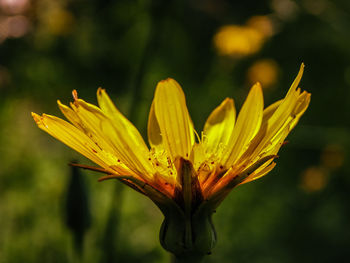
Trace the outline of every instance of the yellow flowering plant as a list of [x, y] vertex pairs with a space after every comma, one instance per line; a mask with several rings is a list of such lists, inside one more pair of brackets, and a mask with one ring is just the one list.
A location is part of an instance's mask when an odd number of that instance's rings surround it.
[[179, 84], [171, 78], [158, 82], [148, 118], [148, 147], [136, 128], [115, 106], [103, 88], [97, 91], [98, 107], [78, 98], [77, 92], [73, 91], [74, 102], [67, 106], [58, 101], [58, 106], [69, 122], [47, 114], [39, 115], [32, 113], [34, 119], [40, 128], [92, 161], [99, 166], [95, 167], [83, 165], [78, 166], [104, 173], [100, 180], [117, 179], [142, 194], [150, 198], [160, 209], [165, 216], [160, 233], [160, 244], [168, 251], [174, 254], [176, 262], [199, 262], [206, 254], [210, 253], [216, 242], [216, 234], [211, 219], [213, 212], [234, 187], [257, 179], [265, 175], [275, 167], [277, 154], [285, 139], [308, 107], [310, 100], [310, 93], [302, 91], [298, 87], [304, 68], [303, 63], [299, 72], [285, 97], [264, 109], [262, 89], [259, 82], [252, 87], [237, 117], [233, 99], [227, 98], [210, 114], [200, 135], [195, 130], [186, 105], [185, 96]]

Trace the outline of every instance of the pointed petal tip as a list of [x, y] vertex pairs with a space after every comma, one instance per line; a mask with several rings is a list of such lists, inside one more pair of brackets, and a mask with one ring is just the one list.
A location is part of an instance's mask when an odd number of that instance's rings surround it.
[[261, 83], [260, 82], [256, 82], [254, 85], [254, 86], [262, 88], [261, 87]]
[[306, 104], [309, 104], [311, 100], [311, 93], [307, 92], [306, 92], [306, 97], [305, 98]]
[[57, 100], [57, 103], [60, 108], [63, 107], [67, 107], [67, 106], [63, 104], [60, 100]]
[[300, 66], [299, 73], [298, 71], [297, 79], [299, 76], [301, 80], [302, 75], [303, 75], [305, 67], [305, 64], [302, 62]]
[[72, 95], [75, 101], [78, 100], [78, 94], [76, 90], [75, 89], [72, 91]]
[[254, 91], [262, 94], [262, 87], [260, 82], [256, 82], [252, 87], [251, 90], [253, 91], [254, 89]]
[[158, 82], [157, 87], [157, 89], [161, 87], [162, 88], [168, 87], [171, 86], [180, 88], [181, 87], [180, 84], [174, 79], [169, 77], [165, 79]]
[[40, 115], [37, 114], [33, 112], [31, 112], [31, 115], [36, 122], [38, 123], [38, 120], [39, 122], [41, 118]]
[[101, 88], [103, 87], [98, 87], [97, 92], [97, 96], [101, 96], [102, 94], [106, 92], [105, 89]]
[[164, 146], [172, 159], [176, 158], [178, 156], [182, 156], [186, 158], [190, 157], [191, 150], [195, 140], [193, 124], [188, 112], [185, 95], [179, 83], [169, 77], [168, 79], [159, 82], [156, 88], [154, 98], [154, 112], [151, 116], [155, 116], [159, 127], [156, 127], [156, 130], [159, 130], [162, 136], [162, 141]]
[[223, 100], [222, 104], [228, 104], [229, 103], [230, 104], [234, 102], [232, 98], [227, 97]]
[[163, 80], [159, 81], [159, 83], [163, 83], [175, 81], [173, 78], [169, 77]]
[[304, 72], [305, 66], [304, 62], [303, 64], [302, 62], [299, 70], [297, 78], [298, 77], [300, 76], [300, 79], [302, 77]]
[[229, 109], [233, 109], [234, 113], [235, 111], [235, 104], [233, 99], [228, 97], [222, 102], [222, 105], [229, 108]]
[[43, 120], [44, 114], [41, 116], [33, 112], [31, 112], [31, 114], [38, 127], [41, 128], [45, 126]]
[[173, 92], [180, 92], [184, 97], [184, 94], [181, 86], [175, 79], [171, 78], [167, 78], [158, 82], [156, 87], [155, 94], [155, 96], [157, 96], [156, 94], [160, 94], [161, 93], [163, 94], [164, 91]]
[[226, 97], [221, 103], [219, 106], [220, 108], [225, 107], [234, 107], [234, 100], [232, 98]]
[[290, 88], [287, 93], [286, 97], [298, 91], [298, 87], [303, 75], [304, 69], [304, 63], [301, 63], [301, 65], [297, 75], [294, 80]]

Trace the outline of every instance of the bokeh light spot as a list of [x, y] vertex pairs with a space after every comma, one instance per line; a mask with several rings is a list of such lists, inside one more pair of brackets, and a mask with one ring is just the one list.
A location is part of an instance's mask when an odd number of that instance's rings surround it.
[[214, 43], [218, 53], [225, 56], [242, 56], [249, 55], [255, 53], [260, 50], [263, 43], [263, 34], [259, 31], [257, 29], [246, 26], [231, 25], [227, 25], [220, 28], [214, 37]]
[[293, 1], [289, 0], [272, 0], [271, 3], [271, 7], [279, 18], [283, 20], [291, 20], [295, 18], [299, 10], [299, 6]]
[[0, 0], [0, 8], [4, 13], [12, 15], [16, 14], [20, 14], [26, 11], [30, 5], [30, 4], [29, 0]]
[[7, 20], [8, 33], [8, 37], [18, 38], [23, 36], [28, 32], [30, 27], [30, 23], [28, 19], [24, 16], [12, 16], [14, 17], [9, 17]]
[[341, 145], [334, 144], [330, 144], [325, 147], [322, 152], [321, 157], [321, 161], [324, 166], [330, 169], [335, 169], [340, 167], [344, 164], [344, 160], [345, 156], [343, 147], [341, 147]]
[[270, 37], [275, 33], [274, 26], [274, 25], [271, 19], [267, 16], [253, 16], [246, 23], [248, 27], [254, 28], [260, 32], [266, 37]]
[[261, 83], [263, 88], [269, 88], [271, 87], [277, 82], [278, 78], [279, 69], [278, 65], [275, 60], [269, 59], [264, 59], [256, 61], [248, 70], [247, 73], [247, 79], [249, 83], [249, 84], [253, 84], [257, 82]]
[[303, 171], [301, 177], [301, 188], [306, 192], [310, 192], [308, 193], [319, 191], [324, 189], [328, 182], [328, 177], [325, 171], [320, 167], [318, 167], [312, 166]]
[[303, 3], [303, 5], [307, 12], [308, 12], [314, 15], [319, 15], [323, 13], [327, 8], [328, 7], [328, 3], [324, 0], [304, 0]]
[[64, 35], [71, 32], [73, 23], [74, 23], [74, 18], [71, 13], [63, 9], [59, 8], [55, 9], [52, 9], [48, 14], [46, 17], [46, 21], [47, 23], [48, 29], [52, 34], [57, 35]]

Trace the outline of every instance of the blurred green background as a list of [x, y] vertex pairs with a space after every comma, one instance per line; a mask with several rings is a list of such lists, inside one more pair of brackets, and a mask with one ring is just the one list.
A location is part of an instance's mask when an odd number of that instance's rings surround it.
[[253, 82], [260, 81], [264, 89], [265, 106], [284, 96], [297, 73], [302, 61], [307, 66], [300, 87], [312, 93], [311, 105], [288, 139], [290, 143], [281, 149], [277, 167], [267, 176], [255, 182], [236, 188], [220, 207], [214, 217], [218, 235], [217, 246], [204, 262], [252, 262], [256, 263], [293, 262], [347, 262], [350, 239], [350, 177], [349, 173], [350, 119], [350, 2], [346, 0], [280, 0], [258, 1], [198, 0], [182, 1], [120, 0], [0, 0], [0, 236], [0, 262], [169, 262], [169, 256], [158, 243], [158, 232], [163, 217], [152, 202], [116, 181], [97, 182], [98, 174], [72, 169], [67, 164], [73, 160], [86, 164], [91, 163], [37, 128], [30, 115], [31, 111], [62, 116], [56, 105], [56, 98], [67, 104], [71, 99], [71, 90], [77, 89], [81, 98], [96, 104], [95, 92], [99, 85], [106, 89], [121, 111], [126, 114], [145, 136], [148, 112], [157, 82], [168, 77], [173, 77], [182, 85], [196, 129], [200, 131], [209, 113], [226, 97], [233, 97], [238, 109], [242, 104]]

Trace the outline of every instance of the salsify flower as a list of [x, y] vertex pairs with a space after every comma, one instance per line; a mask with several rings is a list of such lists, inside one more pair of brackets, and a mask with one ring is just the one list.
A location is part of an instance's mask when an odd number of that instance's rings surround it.
[[107, 174], [101, 180], [115, 178], [150, 198], [161, 210], [165, 217], [161, 230], [160, 239], [162, 246], [179, 257], [191, 258], [209, 253], [216, 241], [216, 235], [211, 219], [212, 213], [234, 187], [262, 177], [275, 167], [275, 158], [286, 137], [296, 124], [309, 105], [311, 95], [305, 91], [301, 92], [298, 86], [303, 73], [304, 65], [302, 64], [299, 72], [285, 97], [264, 109], [262, 89], [259, 82], [252, 87], [237, 117], [233, 99], [227, 98], [210, 114], [200, 135], [195, 130], [187, 108], [184, 94], [179, 84], [174, 80], [169, 78], [158, 83], [150, 110], [148, 122], [148, 147], [137, 129], [115, 106], [103, 88], [97, 91], [98, 107], [78, 98], [77, 91], [73, 91], [74, 102], [67, 106], [58, 101], [59, 108], [70, 123], [54, 116], [43, 114], [42, 116], [32, 113], [34, 119], [40, 128], [97, 164], [99, 168], [83, 165], [78, 166]]

